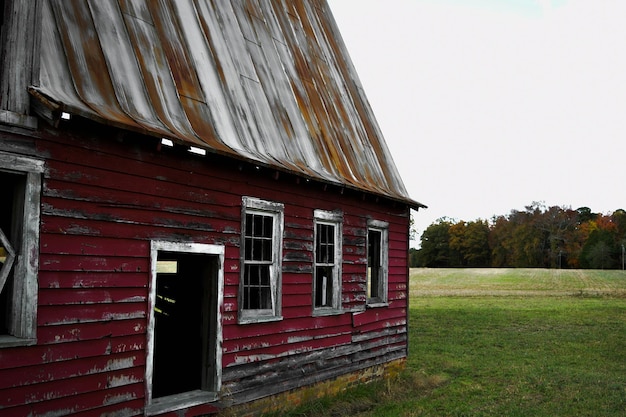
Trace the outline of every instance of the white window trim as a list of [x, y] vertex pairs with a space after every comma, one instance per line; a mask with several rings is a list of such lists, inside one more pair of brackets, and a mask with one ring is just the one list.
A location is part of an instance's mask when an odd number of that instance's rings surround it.
[[[380, 280], [382, 281], [382, 285], [380, 285], [379, 295], [376, 297], [367, 298], [366, 303], [367, 307], [384, 307], [388, 306], [388, 271], [389, 267], [388, 260], [389, 247], [388, 230], [389, 226], [388, 222], [373, 219], [369, 219], [367, 224], [368, 226], [367, 232], [368, 240], [370, 230], [381, 232], [381, 268], [382, 268]], [[369, 241], [366, 242], [366, 251], [369, 251]], [[369, 265], [366, 266], [369, 270]]]
[[[239, 324], [257, 323], [261, 322], [278, 321], [282, 320], [282, 256], [284, 221], [284, 205], [281, 203], [263, 200], [257, 198], [242, 196], [241, 233], [240, 268], [240, 281], [238, 299], [238, 320]], [[245, 238], [246, 214], [258, 214], [268, 216], [272, 216], [274, 219], [273, 225], [272, 262], [270, 269], [271, 301], [272, 305], [270, 309], [243, 309], [244, 287], [245, 261]]]
[[[223, 338], [221, 313], [223, 304], [224, 284], [224, 258], [225, 250], [224, 246], [206, 244], [163, 241], [151, 241], [151, 276], [149, 292], [148, 307], [147, 354], [145, 379], [146, 383], [146, 390], [145, 394], [147, 415], [155, 415], [216, 401], [221, 388], [222, 370], [222, 346]], [[196, 390], [154, 399], [152, 397], [152, 381], [154, 361], [155, 323], [154, 308], [156, 304], [156, 286], [158, 251], [189, 253], [197, 253], [218, 256], [219, 262], [217, 276], [216, 331], [215, 350], [214, 355], [216, 374], [215, 391]], [[205, 352], [207, 356], [211, 352]]]
[[9, 324], [10, 335], [0, 335], [0, 347], [31, 345], [36, 343], [38, 280], [39, 252], [40, 203], [41, 193], [41, 175], [44, 171], [44, 161], [20, 155], [0, 151], [0, 170], [11, 173], [26, 174], [26, 185], [22, 224], [22, 240], [19, 248], [15, 248], [16, 256], [13, 267], [14, 284], [12, 297], [14, 302], [14, 307], [11, 313], [11, 320]]
[[[342, 263], [343, 259], [342, 244], [342, 233], [343, 213], [336, 211], [328, 211], [316, 209], [314, 212], [314, 234], [313, 257], [313, 298], [313, 315], [317, 316], [338, 314], [342, 314]], [[315, 275], [317, 267], [316, 263], [317, 255], [316, 251], [317, 245], [317, 224], [325, 224], [334, 226], [335, 236], [335, 266], [333, 269], [332, 286], [333, 284], [333, 305], [330, 307], [315, 307], [316, 279]]]

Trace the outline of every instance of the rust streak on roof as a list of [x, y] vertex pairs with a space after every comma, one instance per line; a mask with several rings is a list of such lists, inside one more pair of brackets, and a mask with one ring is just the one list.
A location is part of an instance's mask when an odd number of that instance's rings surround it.
[[165, 137], [218, 153], [328, 183], [359, 190], [403, 202], [415, 208], [424, 207], [408, 195], [364, 93], [326, 0], [243, 0], [221, 1], [187, 0], [165, 1], [133, 0], [42, 0], [41, 73], [39, 83], [31, 88], [34, 97], [102, 123]]

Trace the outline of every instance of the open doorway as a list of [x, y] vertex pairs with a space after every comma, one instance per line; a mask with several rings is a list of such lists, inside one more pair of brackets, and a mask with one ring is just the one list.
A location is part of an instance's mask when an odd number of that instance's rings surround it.
[[214, 245], [152, 242], [152, 275], [150, 293], [150, 312], [148, 334], [148, 360], [146, 373], [148, 410], [163, 412], [214, 400], [220, 387], [221, 365], [221, 331], [220, 308], [223, 297], [223, 247]]

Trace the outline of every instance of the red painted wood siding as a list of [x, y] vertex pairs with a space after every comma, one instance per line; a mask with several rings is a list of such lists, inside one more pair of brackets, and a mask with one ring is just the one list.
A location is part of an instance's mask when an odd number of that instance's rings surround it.
[[[213, 155], [199, 157], [169, 147], [158, 152], [156, 138], [115, 140], [116, 131], [100, 127], [81, 136], [48, 132], [36, 140], [39, 152], [47, 158], [42, 199], [37, 346], [0, 349], [0, 414], [14, 415], [81, 412], [132, 414], [143, 413], [148, 284], [150, 277], [150, 239], [176, 240], [225, 245], [223, 324], [223, 385], [235, 404], [276, 392], [279, 386], [289, 388], [406, 356], [408, 208], [349, 190], [302, 180]], [[241, 202], [242, 194], [284, 203], [284, 226], [282, 292], [282, 321], [241, 325], [237, 323]], [[313, 209], [343, 211], [342, 314], [314, 317], [312, 311]], [[366, 236], [368, 218], [389, 222], [389, 307], [365, 309]], [[207, 406], [187, 411], [187, 416], [214, 411]]]

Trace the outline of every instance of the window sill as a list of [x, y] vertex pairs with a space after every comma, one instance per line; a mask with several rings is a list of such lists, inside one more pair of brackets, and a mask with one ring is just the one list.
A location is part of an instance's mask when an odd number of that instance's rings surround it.
[[326, 316], [339, 315], [344, 313], [345, 311], [341, 309], [327, 308], [315, 308], [313, 311], [313, 316], [315, 317], [322, 316]]
[[195, 390], [188, 392], [164, 397], [152, 400], [152, 403], [145, 407], [145, 411], [146, 415], [156, 415], [191, 407], [217, 401], [218, 397], [218, 393], [200, 390]]
[[375, 308], [388, 307], [389, 305], [389, 303], [385, 302], [369, 302], [366, 304], [366, 308]]
[[30, 346], [36, 344], [36, 339], [26, 338], [21, 338], [10, 335], [0, 335], [0, 348], [4, 348], [24, 346]]
[[280, 316], [259, 316], [255, 317], [240, 317], [238, 321], [238, 324], [251, 324], [260, 323], [273, 322], [282, 321], [284, 317]]

